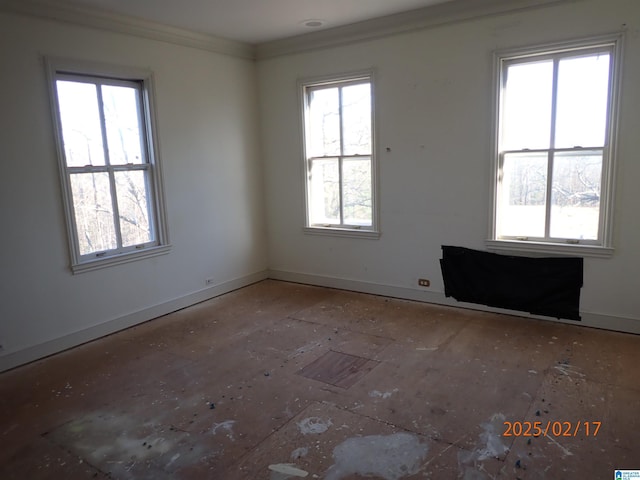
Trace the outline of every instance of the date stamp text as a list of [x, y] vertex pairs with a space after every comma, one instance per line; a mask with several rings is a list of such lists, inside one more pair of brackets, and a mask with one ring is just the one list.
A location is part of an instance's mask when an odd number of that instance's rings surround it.
[[573, 422], [567, 421], [545, 421], [547, 422], [537, 421], [533, 422], [527, 421], [516, 421], [512, 422], [506, 421], [504, 423], [505, 429], [502, 436], [507, 437], [537, 437], [542, 436], [565, 437], [576, 437], [580, 435], [588, 437], [594, 437], [598, 435], [602, 422], [596, 421], [577, 421]]

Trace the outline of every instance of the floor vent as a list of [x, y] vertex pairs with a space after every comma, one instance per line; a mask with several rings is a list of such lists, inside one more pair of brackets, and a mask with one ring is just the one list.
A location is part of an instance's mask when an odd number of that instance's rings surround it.
[[302, 376], [338, 387], [346, 389], [350, 387], [372, 370], [379, 362], [366, 358], [334, 351], [330, 350], [323, 355], [300, 370], [297, 373]]

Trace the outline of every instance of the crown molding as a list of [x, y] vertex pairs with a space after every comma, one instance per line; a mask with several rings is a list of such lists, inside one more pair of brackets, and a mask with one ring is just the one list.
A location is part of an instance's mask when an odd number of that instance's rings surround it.
[[583, 0], [456, 0], [409, 11], [310, 33], [262, 43], [255, 45], [166, 25], [134, 17], [108, 12], [94, 8], [42, 0], [0, 0], [0, 11], [61, 22], [140, 37], [246, 59], [263, 60], [280, 56], [339, 46], [354, 43], [481, 18], [562, 4], [578, 2]]
[[169, 26], [133, 17], [111, 13], [96, 9], [67, 4], [33, 0], [0, 0], [0, 12], [10, 13], [35, 17], [83, 26], [155, 40], [204, 50], [231, 56], [249, 59], [255, 59], [254, 45]]
[[418, 9], [333, 28], [273, 41], [261, 43], [256, 46], [256, 60], [262, 60], [281, 56], [365, 41], [388, 36], [491, 16], [510, 13], [556, 5], [576, 2], [582, 0], [457, 0]]

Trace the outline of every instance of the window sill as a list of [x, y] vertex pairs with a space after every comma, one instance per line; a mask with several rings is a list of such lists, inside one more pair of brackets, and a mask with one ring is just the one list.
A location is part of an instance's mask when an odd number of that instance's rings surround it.
[[355, 238], [376, 239], [380, 238], [380, 231], [349, 228], [327, 227], [311, 226], [303, 228], [304, 233], [308, 234], [329, 236], [333, 236]]
[[85, 261], [81, 263], [72, 264], [71, 269], [73, 274], [77, 274], [109, 267], [116, 265], [137, 261], [142, 259], [167, 254], [172, 246], [169, 245], [164, 245], [160, 246], [152, 247], [139, 251], [131, 252], [98, 259]]
[[499, 252], [503, 252], [511, 254], [524, 253], [537, 253], [557, 255], [568, 255], [585, 257], [606, 258], [612, 257], [614, 252], [614, 248], [588, 245], [549, 243], [526, 241], [504, 240], [486, 240], [485, 243], [489, 251]]

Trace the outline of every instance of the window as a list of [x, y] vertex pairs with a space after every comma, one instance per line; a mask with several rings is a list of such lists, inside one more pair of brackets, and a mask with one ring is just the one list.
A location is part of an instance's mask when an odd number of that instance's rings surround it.
[[498, 80], [496, 136], [496, 164], [494, 214], [492, 220], [494, 247], [540, 251], [556, 251], [602, 255], [610, 255], [615, 121], [615, 107], [619, 38], [612, 37], [497, 55]]
[[61, 180], [66, 212], [73, 271], [78, 272], [166, 252], [168, 248], [161, 198], [160, 170], [154, 144], [151, 105], [151, 78], [149, 73], [77, 64], [63, 61], [49, 60], [49, 68], [54, 118], [58, 145]]
[[372, 76], [370, 72], [302, 84], [304, 111], [304, 146], [306, 165], [307, 230], [316, 232], [376, 236], [374, 145], [373, 128]]

